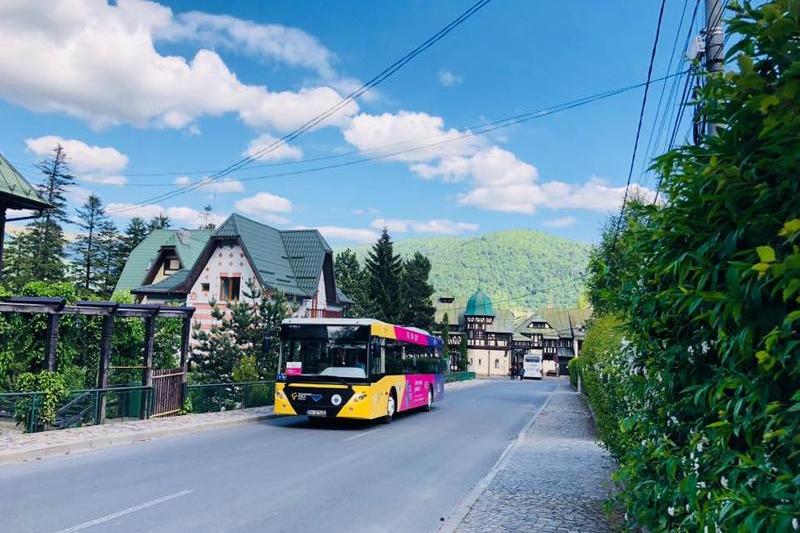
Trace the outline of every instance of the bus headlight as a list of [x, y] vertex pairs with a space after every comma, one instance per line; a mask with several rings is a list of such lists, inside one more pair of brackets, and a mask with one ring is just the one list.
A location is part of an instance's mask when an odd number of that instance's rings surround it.
[[286, 396], [280, 391], [276, 391], [275, 393], [275, 397], [281, 399], [286, 399]]
[[362, 392], [362, 393], [359, 394], [355, 396], [354, 401], [355, 402], [361, 401], [367, 398], [367, 394]]

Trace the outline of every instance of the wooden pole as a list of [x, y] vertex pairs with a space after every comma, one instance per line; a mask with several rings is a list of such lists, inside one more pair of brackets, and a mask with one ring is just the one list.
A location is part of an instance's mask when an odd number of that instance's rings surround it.
[[56, 313], [51, 313], [47, 315], [47, 326], [45, 344], [45, 352], [46, 368], [48, 371], [55, 372], [57, 363], [57, 348], [59, 332], [59, 323], [60, 315]]
[[[143, 386], [152, 388], [153, 384], [152, 374], [153, 368], [153, 355], [155, 327], [155, 314], [145, 318], [144, 339], [144, 357]], [[148, 398], [149, 390], [144, 393], [142, 400], [142, 409], [140, 413], [140, 418], [147, 418]]]
[[182, 333], [180, 353], [180, 366], [182, 373], [181, 384], [181, 396], [180, 403], [182, 407], [186, 399], [187, 385], [188, 376], [187, 375], [188, 370], [187, 366], [190, 347], [191, 323], [191, 315], [182, 319]]
[[0, 209], [0, 280], [3, 276], [4, 262], [4, 241], [5, 235], [6, 213], [6, 207], [2, 206]]
[[[100, 347], [100, 356], [97, 385], [98, 389], [104, 389], [108, 388], [108, 374], [111, 361], [112, 341], [114, 325], [114, 314], [112, 313], [103, 317], [102, 329]], [[106, 393], [101, 391], [98, 400], [96, 420], [98, 424], [104, 423], [106, 411]]]

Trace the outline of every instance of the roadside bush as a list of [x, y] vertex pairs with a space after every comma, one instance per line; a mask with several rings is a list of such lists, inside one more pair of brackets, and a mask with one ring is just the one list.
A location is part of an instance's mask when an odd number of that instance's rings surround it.
[[30, 373], [21, 374], [16, 381], [17, 387], [20, 392], [41, 392], [42, 394], [36, 399], [24, 398], [17, 401], [15, 408], [15, 418], [18, 426], [27, 426], [32, 402], [36, 402], [36, 407], [34, 424], [37, 429], [41, 429], [46, 425], [54, 423], [58, 409], [68, 393], [64, 378], [56, 373], [44, 371], [36, 374]]
[[633, 201], [618, 229], [609, 228], [590, 262], [590, 298], [597, 313], [618, 318], [624, 339], [618, 351], [587, 347], [594, 330], [602, 332], [605, 318], [596, 320], [587, 334], [582, 371], [589, 398], [597, 413], [617, 413], [621, 418], [615, 433], [613, 417], [597, 416], [601, 436], [620, 462], [618, 503], [626, 509], [629, 527], [661, 531], [790, 531], [800, 529], [800, 333], [800, 180], [800, 9], [796, 1], [774, 0], [755, 7], [733, 5], [735, 15], [728, 27], [742, 38], [728, 54], [738, 62], [735, 71], [708, 78], [696, 102], [710, 123], [718, 124], [718, 135], [703, 138], [698, 146], [682, 146], [658, 158], [656, 168], [662, 179], [663, 206]]

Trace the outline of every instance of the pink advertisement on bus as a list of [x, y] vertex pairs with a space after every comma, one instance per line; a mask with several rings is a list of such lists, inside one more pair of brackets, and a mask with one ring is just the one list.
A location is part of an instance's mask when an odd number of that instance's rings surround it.
[[444, 376], [441, 374], [411, 374], [405, 376], [406, 384], [404, 395], [400, 402], [400, 410], [412, 409], [425, 406], [427, 402], [428, 389], [432, 389], [433, 393], [433, 401], [439, 401], [443, 399], [444, 389]]

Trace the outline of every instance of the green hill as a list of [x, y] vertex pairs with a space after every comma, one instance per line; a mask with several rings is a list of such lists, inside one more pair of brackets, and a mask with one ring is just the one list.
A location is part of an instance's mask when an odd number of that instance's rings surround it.
[[[488, 233], [480, 236], [456, 237], [451, 236], [409, 239], [395, 242], [395, 250], [403, 256], [419, 251], [430, 259], [432, 264], [431, 280], [437, 292], [459, 297], [467, 297], [480, 287], [502, 308], [517, 309], [532, 309], [550, 304], [560, 307], [575, 305], [582, 291], [580, 273], [585, 271], [591, 246], [531, 230], [521, 229]], [[362, 261], [370, 247], [362, 246], [353, 249]]]

